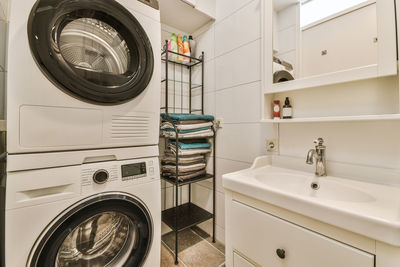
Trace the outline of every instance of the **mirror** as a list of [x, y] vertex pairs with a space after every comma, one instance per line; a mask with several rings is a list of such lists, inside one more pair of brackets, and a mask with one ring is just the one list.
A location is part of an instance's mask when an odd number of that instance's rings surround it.
[[279, 83], [349, 70], [375, 65], [379, 63], [379, 58], [377, 7], [377, 1], [366, 0], [273, 0], [273, 46], [272, 69], [273, 83]]

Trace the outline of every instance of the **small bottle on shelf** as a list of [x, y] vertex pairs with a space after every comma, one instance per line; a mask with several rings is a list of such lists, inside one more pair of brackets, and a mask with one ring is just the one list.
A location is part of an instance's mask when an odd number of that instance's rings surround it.
[[184, 35], [183, 40], [183, 54], [186, 56], [190, 56], [188, 57], [184, 57], [183, 60], [184, 63], [188, 63], [190, 62], [190, 58], [189, 57], [191, 56], [190, 47], [189, 39], [188, 39], [187, 35]]
[[177, 39], [178, 53], [181, 55], [178, 55], [177, 62], [182, 63], [184, 58], [183, 57], [182, 55], [184, 52], [183, 38], [182, 35], [179, 34], [177, 37]]
[[190, 48], [191, 56], [194, 57], [196, 56], [196, 52], [195, 54], [196, 48], [196, 42], [193, 38], [191, 34], [189, 37]]
[[[173, 52], [178, 53], [178, 50], [177, 37], [175, 33], [172, 33], [169, 43], [169, 45], [168, 49]], [[177, 59], [177, 55], [172, 53], [170, 54], [169, 55], [169, 59], [173, 61], [176, 61]]]
[[282, 118], [285, 119], [291, 119], [293, 114], [292, 111], [292, 107], [290, 103], [289, 97], [286, 97], [285, 101], [285, 105], [283, 106], [282, 113]]
[[280, 118], [280, 100], [274, 100], [273, 113], [274, 113], [273, 116], [274, 120], [279, 120]]

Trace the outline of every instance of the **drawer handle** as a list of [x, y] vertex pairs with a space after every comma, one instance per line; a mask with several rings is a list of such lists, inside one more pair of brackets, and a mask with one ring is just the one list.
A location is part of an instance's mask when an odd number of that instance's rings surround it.
[[283, 249], [277, 249], [276, 252], [279, 258], [284, 259], [285, 259], [285, 250]]

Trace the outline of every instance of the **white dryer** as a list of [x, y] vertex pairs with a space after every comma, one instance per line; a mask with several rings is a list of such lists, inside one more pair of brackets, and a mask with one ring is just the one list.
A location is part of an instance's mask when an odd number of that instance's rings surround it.
[[160, 14], [155, 0], [10, 0], [7, 63], [7, 108], [8, 154], [24, 153], [141, 146], [158, 144], [159, 110], [160, 105], [161, 37]]
[[161, 210], [160, 187], [158, 157], [151, 157], [119, 161], [112, 161], [54, 168], [9, 172], [6, 179], [5, 210], [5, 238], [3, 242], [5, 249], [5, 266], [22, 267], [37, 267], [98, 266], [127, 267], [140, 266], [151, 267], [160, 266], [161, 220]]

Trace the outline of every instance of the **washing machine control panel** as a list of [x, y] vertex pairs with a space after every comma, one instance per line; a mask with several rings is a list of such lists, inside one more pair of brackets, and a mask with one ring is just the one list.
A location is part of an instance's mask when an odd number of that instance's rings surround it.
[[146, 162], [142, 162], [138, 163], [135, 163], [124, 165], [121, 166], [121, 170], [122, 178], [123, 181], [129, 180], [142, 178], [147, 176], [147, 173]]
[[158, 158], [150, 158], [146, 159], [130, 160], [118, 162], [119, 161], [95, 163], [86, 165], [82, 165], [81, 174], [81, 185], [84, 193], [85, 191], [93, 189], [105, 189], [105, 187], [122, 186], [122, 185], [126, 186], [145, 183], [160, 179], [159, 172], [159, 167]]

